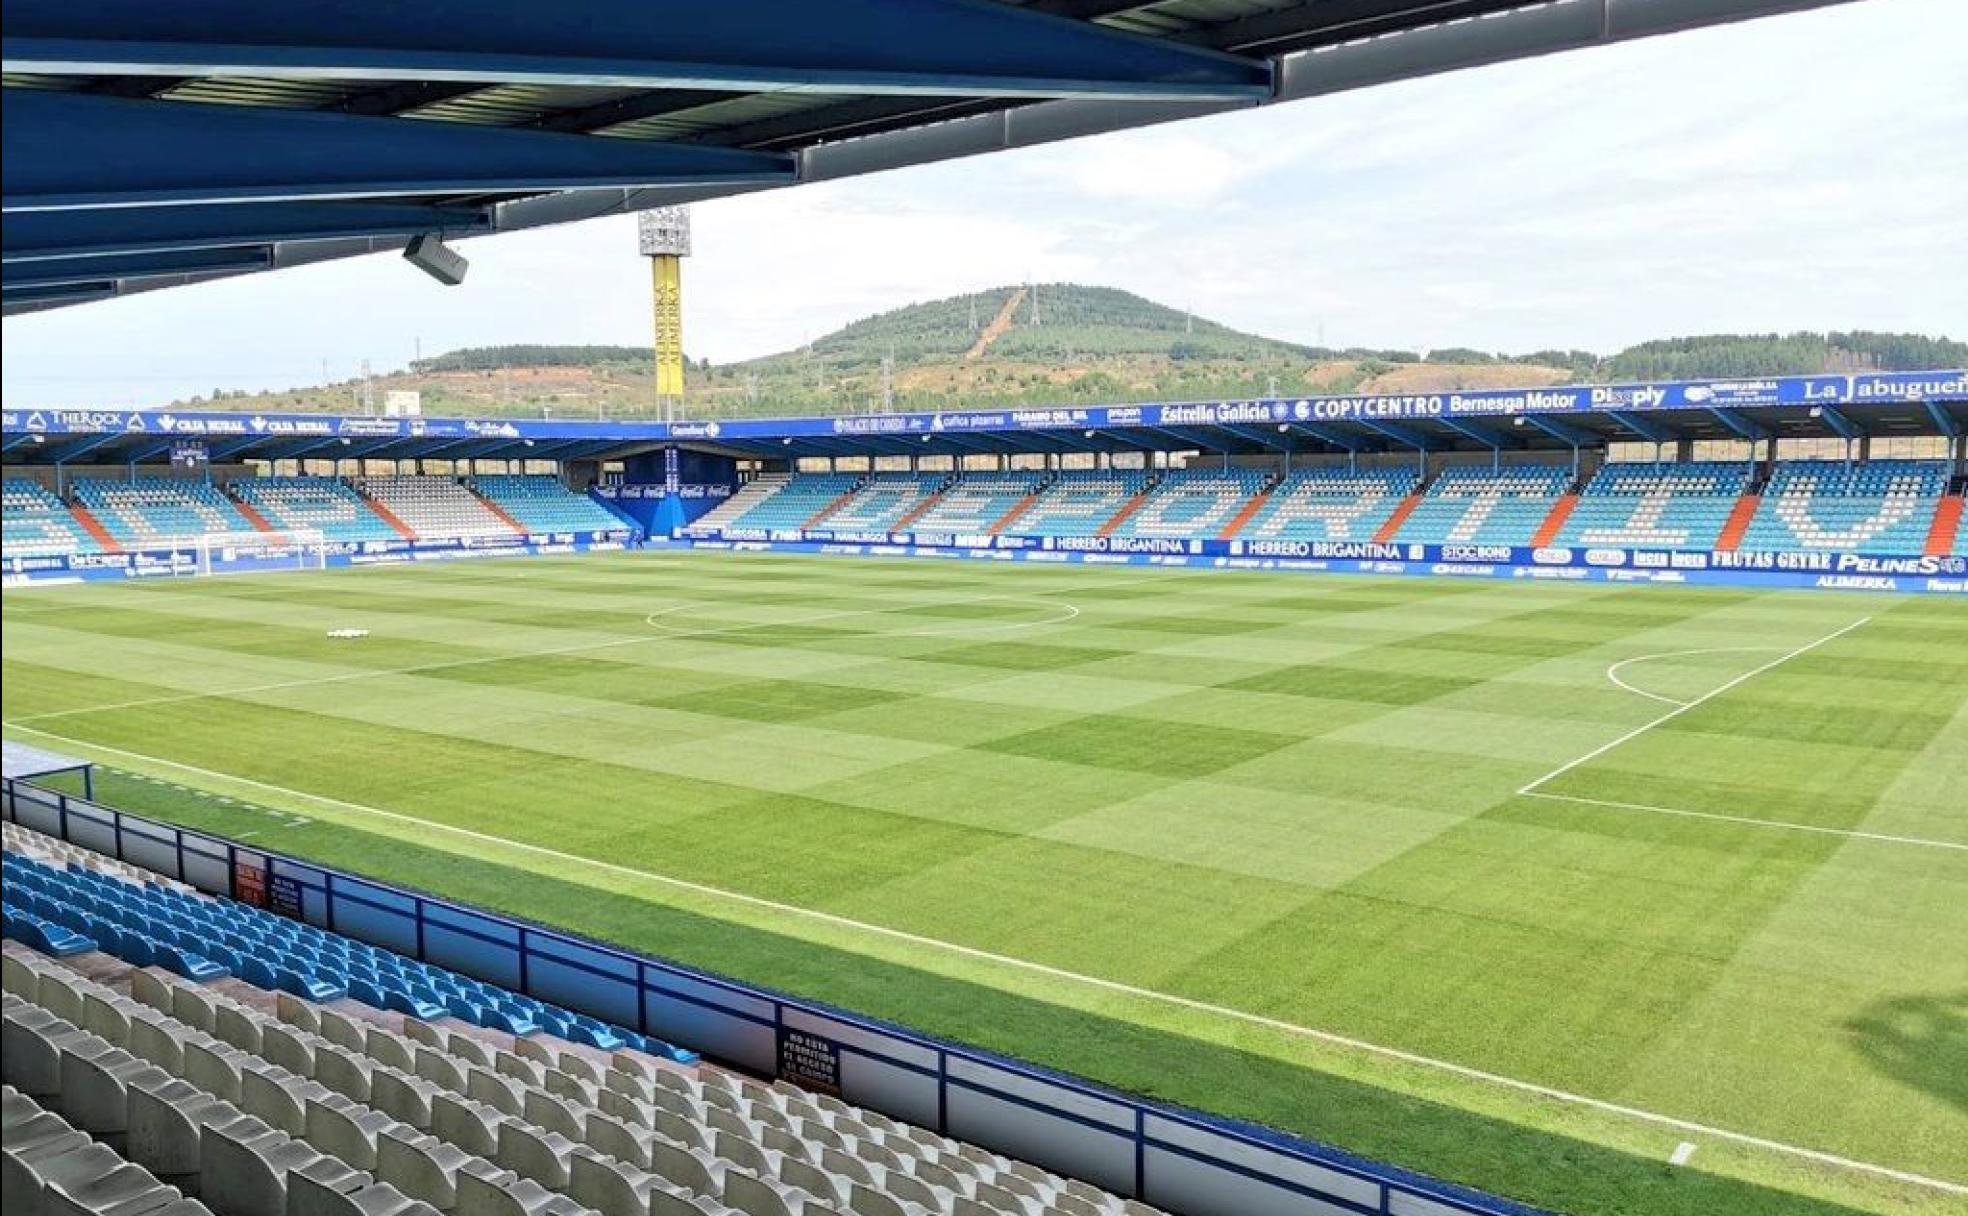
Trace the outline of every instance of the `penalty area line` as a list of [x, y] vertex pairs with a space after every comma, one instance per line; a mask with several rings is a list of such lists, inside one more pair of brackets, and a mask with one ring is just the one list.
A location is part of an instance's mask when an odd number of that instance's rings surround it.
[[582, 868], [640, 880], [684, 892], [903, 943], [1193, 1013], [1199, 1013], [1638, 1122], [1722, 1140], [1752, 1148], [1954, 1195], [1968, 1195], [1967, 1185], [1596, 1098], [1332, 1032], [1205, 1001], [1091, 975], [857, 919], [551, 848], [408, 814], [303, 791], [21, 725], [20, 731], [102, 753], [278, 794], [372, 818], [409, 824], [481, 843], [500, 846]]
[[1630, 664], [1673, 657], [1774, 650], [1763, 646], [1703, 648], [1637, 656], [1611, 664], [1604, 673], [1612, 683], [1627, 691], [1675, 706], [1672, 710], [1519, 788], [1517, 796], [1625, 811], [1647, 813], [1901, 845], [1968, 852], [1968, 843], [1699, 811], [1544, 791], [1540, 788], [1552, 780], [1689, 711], [1752, 678], [1857, 629], [1874, 618], [1867, 616], [1823, 637], [1786, 652], [1775, 659], [1730, 680], [1694, 700], [1685, 702], [1632, 686], [1619, 678], [1619, 671]]
[[1679, 704], [1665, 713], [1555, 768], [1518, 789], [1517, 795], [1528, 795], [1557, 778], [1697, 708], [1758, 676], [1850, 633], [1871, 621], [1873, 617], [1868, 615], [1810, 642], [1784, 653], [1772, 660], [1735, 677], [1691, 701]]

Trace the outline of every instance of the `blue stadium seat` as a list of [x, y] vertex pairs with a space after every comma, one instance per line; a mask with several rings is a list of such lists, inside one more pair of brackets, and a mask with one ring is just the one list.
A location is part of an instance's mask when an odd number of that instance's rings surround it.
[[1402, 500], [1413, 491], [1420, 478], [1412, 468], [1351, 470], [1336, 467], [1293, 470], [1274, 487], [1263, 505], [1237, 533], [1238, 540], [1357, 541], [1370, 540], [1383, 528]]
[[1662, 463], [1608, 463], [1594, 476], [1556, 538], [1559, 544], [1708, 550], [1715, 547], [1733, 509], [1749, 482], [1751, 471], [1747, 463]]
[[1271, 483], [1273, 475], [1262, 469], [1185, 469], [1164, 471], [1155, 482], [1147, 499], [1114, 528], [1114, 536], [1215, 539], [1259, 492]]
[[4, 481], [4, 493], [0, 495], [0, 525], [0, 558], [101, 553], [101, 546], [76, 519], [68, 506], [47, 488], [30, 479], [10, 477]]
[[1864, 462], [1814, 461], [1780, 464], [1762, 496], [1760, 506], [1743, 539], [1741, 548], [1762, 551], [1859, 551], [1886, 554], [1921, 554], [1948, 478], [1948, 465], [1943, 461], [1881, 460]]
[[156, 885], [139, 885], [85, 869], [67, 868], [7, 851], [0, 860], [7, 933], [49, 954], [70, 954], [100, 948], [137, 965], [159, 965], [199, 982], [233, 973], [214, 956], [224, 950], [242, 979], [264, 989], [283, 991], [317, 1002], [348, 996], [369, 1005], [428, 1020], [449, 1016], [520, 1035], [546, 1030], [597, 1047], [631, 1046], [683, 1062], [695, 1061], [693, 1053], [468, 977], [242, 904], [194, 895]]
[[1024, 535], [1093, 536], [1120, 513], [1132, 499], [1149, 489], [1153, 481], [1148, 471], [1126, 470], [1078, 470], [1060, 472], [1010, 530]]
[[203, 480], [149, 477], [126, 480], [80, 479], [75, 484], [76, 498], [119, 543], [129, 548], [153, 547], [208, 533], [255, 531], [253, 525], [217, 487]]
[[400, 540], [400, 536], [353, 488], [338, 479], [322, 477], [270, 477], [241, 479], [231, 483], [230, 490], [274, 526], [284, 530], [318, 530], [327, 541], [351, 543]]
[[911, 530], [918, 532], [977, 534], [986, 533], [1021, 502], [1039, 489], [1046, 475], [1039, 471], [964, 474], [946, 489], [938, 502], [911, 525]]
[[532, 533], [627, 531], [629, 526], [611, 511], [589, 498], [568, 489], [556, 477], [543, 475], [497, 475], [475, 477], [471, 485], [478, 493]]
[[1571, 480], [1570, 467], [1541, 465], [1501, 466], [1456, 466], [1443, 470], [1427, 490], [1423, 500], [1406, 519], [1395, 538], [1402, 542], [1432, 544], [1471, 544], [1522, 546], [1530, 544]]
[[893, 530], [953, 480], [948, 473], [926, 474], [880, 473], [872, 476], [856, 488], [851, 496], [814, 525], [820, 529], [854, 532], [883, 532]]
[[762, 478], [755, 485], [770, 492], [748, 498], [749, 487], [712, 515], [725, 517], [718, 521], [706, 516], [699, 527], [717, 524], [729, 528], [780, 530], [799, 528], [857, 486], [864, 477], [859, 474], [802, 474], [777, 482]]

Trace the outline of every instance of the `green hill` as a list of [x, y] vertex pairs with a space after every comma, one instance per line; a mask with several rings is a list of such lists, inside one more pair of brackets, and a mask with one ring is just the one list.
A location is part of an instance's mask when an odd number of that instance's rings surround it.
[[[1346, 392], [1425, 392], [1600, 380], [1673, 379], [1968, 366], [1968, 344], [1942, 338], [1869, 332], [1699, 336], [1647, 342], [1609, 356], [1578, 350], [1546, 350], [1519, 356], [1461, 348], [1422, 352], [1378, 349], [1330, 350], [1249, 334], [1118, 289], [1067, 283], [1001, 287], [897, 308], [849, 323], [802, 348], [727, 365], [692, 362], [685, 411], [697, 417], [851, 412], [882, 408], [929, 410]], [[428, 414], [624, 417], [652, 414], [651, 367], [646, 348], [603, 345], [512, 345], [461, 349], [421, 360], [368, 386], [375, 400], [391, 389], [417, 390]], [[353, 385], [345, 382], [256, 396], [230, 395], [210, 403], [226, 409], [347, 410]]]

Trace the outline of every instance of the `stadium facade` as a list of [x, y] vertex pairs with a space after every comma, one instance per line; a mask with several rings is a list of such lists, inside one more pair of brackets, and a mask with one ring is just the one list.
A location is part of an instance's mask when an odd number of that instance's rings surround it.
[[1962, 481], [1968, 460], [1968, 371], [1934, 371], [1409, 394], [661, 423], [451, 419], [196, 411], [14, 410], [3, 416], [9, 581], [154, 575], [652, 546], [862, 555], [1629, 582], [1960, 592], [1968, 588]]

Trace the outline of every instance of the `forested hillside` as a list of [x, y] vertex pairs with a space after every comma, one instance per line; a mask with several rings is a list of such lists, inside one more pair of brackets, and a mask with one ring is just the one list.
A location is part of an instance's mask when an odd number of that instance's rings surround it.
[[[1968, 343], [1920, 335], [1864, 332], [1706, 335], [1649, 341], [1612, 354], [1554, 349], [1517, 354], [1473, 349], [1326, 349], [1250, 334], [1118, 289], [1066, 283], [1004, 287], [896, 308], [843, 326], [799, 349], [726, 365], [692, 361], [684, 410], [697, 417], [847, 412], [882, 408], [939, 409], [1368, 392], [1423, 392], [1592, 381], [1713, 378], [1968, 366]], [[629, 345], [522, 345], [465, 348], [424, 359], [368, 385], [373, 401], [392, 388], [420, 391], [429, 414], [631, 417], [653, 413], [649, 351]], [[225, 408], [347, 410], [354, 385], [346, 382], [212, 402]]]

